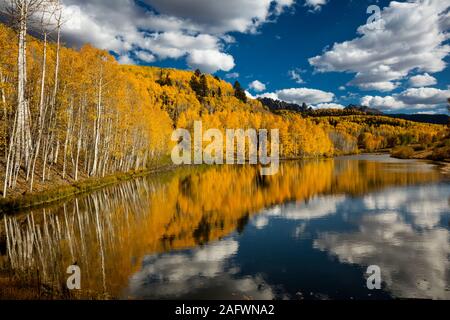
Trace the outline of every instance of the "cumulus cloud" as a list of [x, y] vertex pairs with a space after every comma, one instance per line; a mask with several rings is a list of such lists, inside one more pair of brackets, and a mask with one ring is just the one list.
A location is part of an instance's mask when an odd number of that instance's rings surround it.
[[203, 72], [214, 73], [219, 70], [228, 71], [234, 68], [235, 64], [233, 56], [214, 50], [199, 50], [193, 49], [187, 58], [187, 62], [190, 67], [194, 69], [199, 69]]
[[450, 90], [444, 90], [433, 88], [421, 87], [423, 88], [411, 88], [397, 94], [390, 96], [365, 96], [361, 99], [360, 104], [387, 111], [405, 109], [435, 109], [442, 105], [446, 104], [448, 97], [450, 97]]
[[[397, 88], [400, 84], [399, 82], [394, 83], [389, 81], [386, 81], [382, 82], [376, 82], [366, 83], [362, 82], [358, 84], [359, 88], [362, 90], [371, 91], [375, 91], [388, 92], [393, 90]], [[353, 82], [356, 83], [358, 82]]]
[[450, 90], [442, 90], [434, 88], [413, 88], [406, 90], [401, 93], [397, 96], [397, 99], [408, 105], [430, 105], [432, 106], [440, 104], [444, 104], [450, 96]]
[[416, 0], [403, 3], [392, 1], [389, 6], [382, 10], [382, 28], [373, 30], [370, 25], [363, 25], [358, 28], [359, 37], [352, 40], [334, 44], [331, 48], [321, 55], [309, 59], [310, 64], [319, 72], [341, 72], [356, 73], [355, 77], [349, 84], [365, 90], [391, 91], [398, 87], [399, 81], [405, 78], [410, 72], [415, 71], [433, 73], [443, 71], [447, 65], [444, 60], [450, 51], [450, 46], [444, 42], [449, 38], [446, 26], [450, 23], [447, 12], [448, 2], [437, 0]]
[[326, 92], [321, 90], [305, 88], [292, 88], [288, 89], [284, 89], [271, 93], [264, 93], [258, 97], [264, 97], [271, 98], [275, 100], [279, 100], [291, 103], [301, 104], [305, 103], [314, 105], [322, 103], [327, 103], [332, 102], [334, 98], [334, 94], [330, 92]]
[[149, 63], [154, 62], [156, 59], [156, 57], [152, 54], [148, 52], [144, 51], [139, 51], [135, 53], [138, 59], [140, 59], [142, 61]]
[[249, 84], [249, 88], [252, 89], [257, 92], [261, 92], [265, 90], [266, 90], [266, 85], [258, 80], [255, 80]]
[[[247, 0], [231, 0], [227, 1], [195, 0], [190, 1], [178, 0], [144, 0], [140, 2], [129, 0], [114, 0], [106, 1], [84, 0], [63, 0], [64, 9], [72, 14], [76, 6], [76, 17], [70, 17], [78, 23], [68, 23], [63, 26], [63, 32], [64, 40], [71, 45], [80, 46], [85, 43], [90, 43], [99, 48], [113, 51], [124, 61], [132, 52], [138, 51], [137, 58], [143, 61], [150, 60], [172, 58], [177, 59], [186, 57], [190, 66], [202, 68], [204, 72], [214, 72], [218, 70], [228, 71], [234, 67], [234, 58], [225, 52], [225, 46], [235, 40], [227, 33], [234, 32], [250, 33], [256, 32], [259, 26], [271, 20], [293, 4], [293, 0], [263, 0], [259, 1]], [[205, 62], [200, 62], [198, 58], [205, 58]]]
[[340, 104], [334, 103], [320, 103], [322, 104], [318, 104], [313, 106], [312, 105], [313, 109], [343, 109], [346, 107]]
[[383, 97], [379, 96], [365, 96], [360, 100], [361, 105], [367, 106], [372, 108], [376, 108], [382, 110], [396, 110], [401, 109], [405, 107], [404, 103], [391, 96], [387, 96]]
[[[269, 19], [272, 14], [280, 14], [284, 8], [292, 5], [294, 0], [261, 0], [257, 1], [249, 0], [230, 0], [226, 1], [218, 0], [144, 0], [145, 3], [149, 5], [161, 14], [168, 16], [175, 17], [191, 22], [193, 29], [216, 34], [222, 34], [233, 31], [242, 32], [254, 32], [258, 27]], [[275, 10], [271, 12], [271, 6], [272, 2], [275, 6]]]
[[431, 86], [437, 84], [437, 79], [432, 76], [431, 76], [427, 73], [425, 73], [425, 74], [413, 76], [409, 79], [409, 85], [412, 87], [424, 87]]
[[117, 60], [119, 64], [128, 65], [133, 65], [137, 63], [128, 55], [121, 55], [123, 56], [119, 56]]
[[314, 11], [320, 11], [322, 6], [326, 4], [327, 2], [327, 0], [306, 0], [305, 2], [305, 6], [312, 8], [311, 10]]

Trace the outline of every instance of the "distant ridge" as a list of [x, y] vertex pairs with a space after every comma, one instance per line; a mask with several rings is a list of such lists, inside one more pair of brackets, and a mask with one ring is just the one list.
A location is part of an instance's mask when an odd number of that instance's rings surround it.
[[275, 113], [285, 110], [288, 111], [292, 111], [300, 113], [306, 116], [316, 117], [337, 116], [362, 115], [371, 115], [391, 117], [391, 118], [407, 120], [415, 122], [433, 124], [445, 125], [449, 123], [449, 116], [444, 114], [392, 114], [384, 113], [377, 109], [351, 104], [343, 109], [317, 109], [315, 110], [304, 103], [301, 106], [294, 103], [289, 103], [282, 101], [269, 98], [259, 98], [258, 100], [271, 111]]
[[394, 118], [401, 119], [418, 122], [424, 123], [437, 124], [441, 124], [443, 125], [448, 124], [449, 120], [449, 116], [444, 114], [384, 114], [387, 116]]
[[280, 100], [276, 100], [269, 98], [258, 98], [259, 101], [265, 106], [269, 108], [272, 112], [284, 110], [293, 111], [301, 113], [305, 113], [313, 111], [313, 109], [304, 104], [301, 106], [297, 104], [293, 103], [288, 103]]

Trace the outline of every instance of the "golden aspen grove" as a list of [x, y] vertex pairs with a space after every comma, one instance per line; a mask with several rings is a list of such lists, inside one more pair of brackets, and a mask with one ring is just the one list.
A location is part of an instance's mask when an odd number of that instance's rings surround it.
[[[2, 197], [6, 197], [45, 190], [58, 185], [72, 183], [92, 177], [103, 177], [121, 172], [145, 170], [167, 159], [172, 145], [171, 134], [175, 128], [193, 129], [194, 120], [202, 120], [204, 128], [280, 129], [280, 156], [285, 159], [296, 158], [325, 157], [391, 148], [401, 145], [419, 145], [428, 146], [444, 137], [446, 133], [444, 126], [418, 123], [381, 116], [356, 115], [312, 117], [291, 111], [272, 112], [258, 100], [248, 98], [231, 84], [212, 75], [195, 72], [152, 67], [119, 65], [109, 53], [85, 44], [80, 50], [63, 47], [58, 26], [55, 31], [44, 31], [40, 39], [26, 35], [26, 50], [21, 48], [20, 33], [0, 23], [0, 92], [1, 96], [0, 137], [0, 173]], [[19, 60], [26, 69], [19, 72]]]

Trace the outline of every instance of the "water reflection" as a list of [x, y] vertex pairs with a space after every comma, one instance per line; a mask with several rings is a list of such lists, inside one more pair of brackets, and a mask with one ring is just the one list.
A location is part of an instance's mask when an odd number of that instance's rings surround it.
[[275, 294], [260, 275], [240, 277], [238, 276], [239, 268], [231, 262], [238, 251], [239, 242], [233, 239], [228, 239], [190, 250], [171, 254], [154, 255], [145, 257], [142, 264], [142, 270], [131, 277], [128, 295], [135, 298], [159, 299], [168, 298], [172, 299], [189, 297], [192, 299], [208, 297], [210, 299], [230, 299], [230, 297], [237, 299], [273, 299]]
[[447, 297], [449, 280], [448, 267], [449, 244], [447, 220], [449, 187], [433, 166], [417, 162], [391, 160], [385, 156], [371, 156], [300, 162], [287, 162], [281, 165], [279, 175], [260, 177], [258, 167], [238, 166], [180, 168], [173, 172], [147, 178], [140, 178], [53, 206], [4, 219], [0, 232], [6, 243], [8, 262], [16, 272], [34, 275], [39, 271], [40, 279], [53, 286], [65, 287], [66, 267], [76, 262], [82, 270], [82, 295], [88, 296], [93, 292], [112, 297], [137, 298], [226, 298], [230, 299], [313, 298], [363, 298], [371, 294], [361, 288], [362, 266], [378, 263], [382, 268], [386, 292], [371, 295], [375, 297]]
[[320, 232], [313, 246], [336, 256], [341, 262], [367, 266], [375, 264], [380, 266], [382, 273], [382, 278], [390, 292], [397, 297], [444, 299], [450, 299], [450, 265], [449, 261], [450, 251], [450, 233], [443, 220], [450, 214], [446, 198], [450, 192], [450, 188], [447, 184], [423, 187], [412, 187], [407, 189], [391, 190], [363, 197], [358, 210], [349, 212], [356, 215], [354, 223], [357, 227], [358, 231], [337, 233], [333, 232]]

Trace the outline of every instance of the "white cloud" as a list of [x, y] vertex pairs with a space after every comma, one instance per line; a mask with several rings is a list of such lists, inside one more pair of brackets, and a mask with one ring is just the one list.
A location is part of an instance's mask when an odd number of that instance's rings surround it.
[[446, 27], [449, 19], [446, 13], [448, 6], [448, 1], [434, 0], [417, 0], [403, 3], [393, 1], [382, 12], [383, 26], [382, 30], [373, 30], [367, 24], [358, 28], [359, 37], [352, 40], [334, 44], [331, 49], [321, 55], [309, 59], [310, 64], [319, 72], [330, 72], [334, 71], [356, 73], [355, 78], [349, 83], [365, 90], [372, 90], [389, 91], [395, 89], [398, 85], [398, 81], [404, 79], [410, 72], [414, 71], [434, 73], [444, 70], [446, 66], [444, 59], [450, 52], [450, 46], [444, 43], [449, 38]]
[[313, 106], [312, 105], [313, 109], [343, 109], [346, 107], [340, 104], [334, 103], [320, 103], [322, 104], [318, 104]]
[[192, 50], [187, 59], [187, 62], [190, 67], [194, 69], [199, 69], [203, 72], [209, 73], [213, 73], [219, 70], [230, 71], [235, 65], [234, 58], [230, 55], [214, 50]]
[[263, 93], [265, 94], [261, 94], [256, 97], [257, 98], [269, 98], [275, 100], [280, 100], [277, 94], [278, 93]]
[[434, 88], [413, 88], [406, 90], [401, 93], [397, 96], [397, 99], [408, 105], [432, 105], [445, 104], [450, 96], [450, 90], [442, 90]]
[[450, 97], [450, 89], [444, 90], [433, 88], [424, 88], [411, 88], [397, 94], [390, 96], [380, 97], [382, 96], [366, 96], [361, 99], [361, 104], [371, 107], [389, 111], [389, 110], [412, 109], [423, 109], [436, 108], [442, 105], [446, 104], [448, 97]]
[[156, 59], [156, 57], [152, 54], [148, 52], [144, 51], [138, 51], [139, 52], [135, 53], [137, 57], [137, 58], [145, 62], [150, 63], [155, 61]]
[[288, 73], [291, 79], [295, 81], [298, 84], [302, 84], [306, 82], [302, 79], [302, 78], [300, 74], [301, 72], [301, 70], [293, 69], [295, 70], [290, 70]]
[[409, 83], [411, 87], [422, 87], [431, 86], [437, 84], [437, 79], [432, 76], [431, 76], [427, 73], [425, 73], [425, 74], [413, 76], [409, 79]]
[[133, 65], [137, 63], [131, 58], [127, 55], [121, 55], [123, 56], [119, 56], [117, 60], [120, 64], [127, 65]]
[[[260, 0], [256, 1], [252, 0], [229, 0], [225, 1], [219, 0], [144, 0], [144, 2], [150, 5], [158, 12], [163, 15], [174, 17], [190, 22], [193, 30], [197, 30], [214, 34], [223, 34], [229, 32], [254, 32], [258, 27], [269, 19], [271, 15], [281, 13], [283, 8], [293, 5], [294, 0]], [[275, 10], [271, 12], [271, 6], [272, 2], [275, 6]]]
[[[226, 45], [233, 42], [234, 38], [226, 33], [233, 32], [254, 33], [264, 23], [271, 21], [285, 9], [293, 4], [294, 0], [230, 0], [226, 1], [208, 0], [145, 0], [141, 2], [151, 7], [154, 11], [145, 9], [133, 0], [112, 0], [106, 1], [84, 0], [64, 0], [63, 4], [67, 13], [73, 12], [73, 7], [77, 8], [76, 23], [68, 23], [63, 26], [63, 40], [71, 45], [80, 46], [85, 43], [90, 43], [99, 48], [113, 51], [121, 57], [128, 56], [134, 51], [146, 51], [157, 59], [173, 58], [177, 59], [186, 57], [192, 65], [205, 67], [204, 72], [221, 70], [226, 71], [230, 70], [234, 64], [232, 57], [224, 52]], [[197, 58], [202, 55], [208, 60], [204, 63], [200, 63]], [[201, 54], [194, 50], [202, 50]]]
[[266, 90], [266, 85], [258, 80], [255, 80], [249, 84], [249, 88], [252, 89], [257, 92], [261, 92], [265, 90]]
[[234, 79], [239, 78], [240, 74], [236, 72], [232, 72], [234, 73], [229, 73], [225, 75], [225, 78], [230, 79]]
[[370, 91], [374, 90], [376, 91], [387, 92], [391, 91], [395, 89], [399, 86], [399, 83], [395, 83], [387, 81], [383, 82], [377, 82], [363, 83], [359, 83], [358, 87], [362, 90]]
[[251, 93], [246, 90], [245, 89], [245, 93], [247, 97], [247, 98], [254, 99], [258, 98], [254, 96], [251, 94]]
[[184, 34], [180, 32], [171, 32], [155, 33], [149, 35], [141, 42], [141, 46], [152, 52], [162, 58], [179, 58], [196, 50], [212, 50], [220, 52], [220, 44], [218, 43], [218, 39], [210, 35], [204, 34], [199, 34], [195, 36]]
[[316, 105], [316, 104], [332, 102], [334, 98], [334, 94], [330, 92], [327, 92], [315, 89], [303, 88], [292, 88], [286, 89], [279, 90], [273, 93], [267, 93], [257, 96], [260, 97], [266, 97], [291, 103], [301, 104], [303, 103]]
[[396, 110], [401, 109], [405, 107], [404, 103], [401, 102], [395, 99], [394, 97], [390, 96], [380, 97], [382, 96], [365, 96], [360, 100], [361, 105], [367, 106], [372, 108], [376, 108], [382, 110]]
[[313, 11], [320, 11], [321, 7], [327, 3], [327, 0], [305, 0], [305, 6], [310, 7], [311, 7]]

